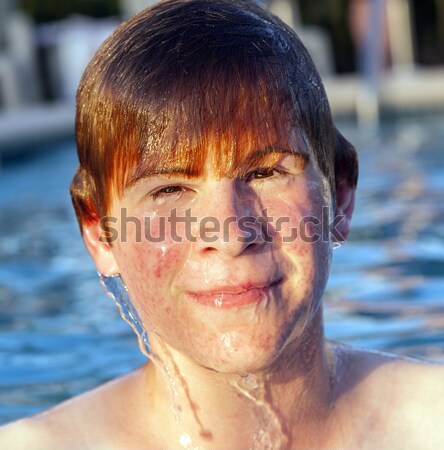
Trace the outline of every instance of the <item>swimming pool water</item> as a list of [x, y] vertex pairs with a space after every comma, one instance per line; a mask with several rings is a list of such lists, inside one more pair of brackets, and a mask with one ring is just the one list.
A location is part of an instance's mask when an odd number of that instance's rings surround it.
[[[145, 360], [138, 348], [135, 335], [119, 316], [116, 307], [105, 294], [97, 279], [95, 269], [83, 246], [68, 195], [68, 187], [76, 166], [74, 143], [66, 141], [50, 151], [37, 152], [31, 157], [4, 162], [0, 175], [0, 423], [39, 411], [141, 365]], [[334, 263], [325, 298], [326, 333], [328, 337], [359, 346], [444, 361], [444, 151], [444, 116], [429, 116], [422, 119], [416, 117], [391, 120], [376, 132], [345, 123], [340, 125], [344, 133], [360, 150], [360, 178], [356, 209], [349, 241], [334, 253]]]

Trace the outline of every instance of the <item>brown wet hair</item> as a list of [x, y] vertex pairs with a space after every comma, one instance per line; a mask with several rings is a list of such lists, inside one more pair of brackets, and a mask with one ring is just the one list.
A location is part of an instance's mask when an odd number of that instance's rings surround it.
[[294, 32], [280, 20], [252, 1], [240, 0], [167, 0], [141, 12], [119, 26], [100, 48], [86, 69], [78, 89], [76, 117], [76, 142], [80, 163], [71, 185], [71, 196], [80, 225], [107, 215], [114, 195], [120, 196], [125, 189], [146, 175], [178, 169], [191, 176], [201, 174], [210, 151], [214, 173], [218, 176], [238, 176], [242, 161], [257, 147], [275, 147], [288, 140], [289, 132], [297, 137], [298, 148], [294, 152], [312, 156], [332, 187], [338, 179], [354, 187], [357, 181], [358, 169], [355, 148], [335, 129], [321, 79], [308, 53]]

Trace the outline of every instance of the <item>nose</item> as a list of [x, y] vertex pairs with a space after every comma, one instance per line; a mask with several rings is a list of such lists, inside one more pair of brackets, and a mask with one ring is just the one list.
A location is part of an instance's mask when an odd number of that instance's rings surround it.
[[200, 254], [219, 252], [219, 254], [234, 257], [247, 252], [255, 252], [262, 248], [265, 243], [260, 215], [253, 213], [257, 209], [256, 200], [252, 194], [235, 180], [229, 179], [222, 179], [214, 182], [202, 200], [200, 219], [197, 224], [196, 249]]

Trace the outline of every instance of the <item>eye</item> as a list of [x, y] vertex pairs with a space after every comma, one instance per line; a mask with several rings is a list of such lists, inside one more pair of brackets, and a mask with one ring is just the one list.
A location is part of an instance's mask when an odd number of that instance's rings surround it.
[[171, 186], [166, 186], [157, 190], [151, 194], [150, 195], [153, 200], [155, 200], [163, 198], [178, 196], [185, 190], [182, 186], [178, 186], [175, 185]]
[[260, 168], [250, 172], [247, 176], [247, 181], [251, 181], [261, 179], [269, 178], [280, 174], [281, 172], [275, 168]]

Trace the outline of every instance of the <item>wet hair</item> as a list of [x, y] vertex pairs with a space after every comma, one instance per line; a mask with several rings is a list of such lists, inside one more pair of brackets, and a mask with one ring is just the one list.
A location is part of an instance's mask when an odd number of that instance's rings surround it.
[[192, 177], [202, 172], [209, 156], [216, 176], [238, 176], [242, 161], [257, 145], [273, 148], [293, 134], [299, 148], [294, 150], [312, 156], [332, 187], [338, 178], [354, 187], [357, 181], [358, 167], [355, 149], [335, 128], [324, 89], [318, 73], [305, 48], [293, 30], [256, 3], [245, 0], [167, 0], [141, 12], [119, 26], [96, 53], [86, 69], [78, 89], [76, 117], [76, 142], [80, 164], [71, 185], [71, 195], [80, 225], [107, 214], [114, 195], [120, 196], [125, 189], [146, 175], [176, 170]]

